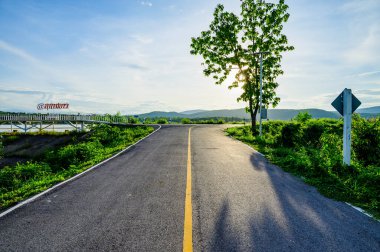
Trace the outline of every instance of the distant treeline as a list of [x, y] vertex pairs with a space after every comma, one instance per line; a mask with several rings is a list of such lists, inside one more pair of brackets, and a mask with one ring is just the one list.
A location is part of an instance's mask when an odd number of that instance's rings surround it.
[[136, 120], [145, 124], [152, 124], [156, 123], [161, 124], [173, 123], [186, 124], [213, 124], [234, 123], [240, 123], [249, 122], [247, 121], [249, 120], [236, 117], [220, 117], [200, 118], [196, 118], [192, 119], [188, 118], [182, 118], [178, 117], [170, 118], [160, 117], [162, 118], [135, 118]]

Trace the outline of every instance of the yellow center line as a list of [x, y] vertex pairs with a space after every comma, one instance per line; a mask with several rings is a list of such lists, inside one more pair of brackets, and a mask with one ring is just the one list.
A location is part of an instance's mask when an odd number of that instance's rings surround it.
[[193, 250], [192, 237], [192, 198], [191, 187], [192, 189], [191, 180], [191, 129], [190, 127], [188, 134], [188, 152], [187, 167], [186, 188], [185, 204], [184, 225], [183, 250], [183, 252], [192, 252]]

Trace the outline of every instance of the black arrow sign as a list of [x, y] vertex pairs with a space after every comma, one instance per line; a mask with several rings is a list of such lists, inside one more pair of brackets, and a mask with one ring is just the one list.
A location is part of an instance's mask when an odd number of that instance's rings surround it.
[[[343, 117], [343, 91], [331, 104]], [[361, 103], [352, 93], [352, 114], [361, 104]]]

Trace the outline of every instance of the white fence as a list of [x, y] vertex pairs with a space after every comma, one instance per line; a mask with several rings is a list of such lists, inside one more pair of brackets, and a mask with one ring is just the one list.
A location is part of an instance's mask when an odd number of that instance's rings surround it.
[[18, 122], [16, 121], [25, 122], [35, 122], [39, 121], [48, 122], [57, 121], [62, 122], [67, 121], [76, 122], [74, 121], [85, 122], [98, 122], [121, 123], [128, 123], [128, 117], [124, 116], [100, 115], [75, 115], [53, 114], [4, 114], [0, 116], [0, 122]]

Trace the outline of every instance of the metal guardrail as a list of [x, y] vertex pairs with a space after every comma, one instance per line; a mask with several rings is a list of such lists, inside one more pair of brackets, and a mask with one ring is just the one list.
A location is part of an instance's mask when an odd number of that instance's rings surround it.
[[4, 114], [0, 116], [0, 122], [14, 122], [18, 121], [23, 122], [41, 122], [39, 121], [48, 122], [60, 121], [83, 122], [93, 122], [124, 123], [128, 123], [128, 116], [120, 116], [98, 115], [75, 115], [53, 114]]

